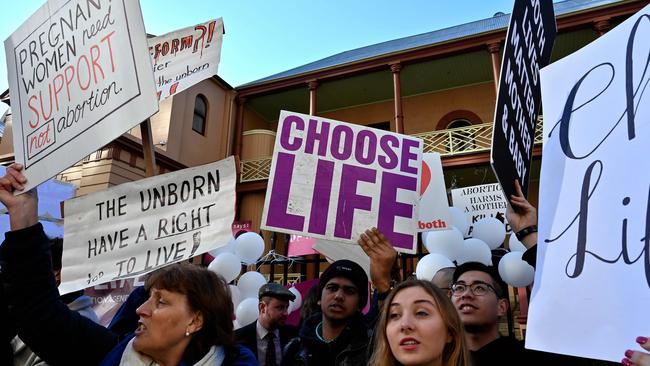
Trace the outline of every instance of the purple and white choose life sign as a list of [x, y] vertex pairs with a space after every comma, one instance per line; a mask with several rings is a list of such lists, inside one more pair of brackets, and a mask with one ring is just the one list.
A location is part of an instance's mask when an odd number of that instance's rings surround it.
[[369, 228], [376, 227], [391, 241], [396, 250], [407, 253], [416, 253], [420, 178], [423, 142], [418, 138], [333, 120], [285, 111], [281, 111], [262, 221], [262, 229], [356, 244], [359, 235]]

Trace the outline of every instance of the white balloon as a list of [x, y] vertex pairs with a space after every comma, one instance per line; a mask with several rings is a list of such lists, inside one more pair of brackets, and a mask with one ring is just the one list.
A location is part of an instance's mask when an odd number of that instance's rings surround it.
[[518, 239], [515, 234], [516, 233], [512, 233], [510, 236], [509, 241], [509, 248], [511, 252], [525, 252], [527, 249]]
[[242, 298], [246, 298], [250, 297], [254, 298], [258, 298], [259, 292], [260, 287], [267, 283], [267, 282], [264, 276], [258, 272], [254, 271], [248, 271], [241, 276], [238, 281], [237, 285], [240, 291]]
[[236, 278], [240, 274], [241, 270], [241, 262], [238, 256], [232, 253], [226, 252], [221, 253], [209, 264], [208, 269], [222, 276], [228, 282], [230, 282]]
[[288, 312], [289, 314], [296, 310], [300, 309], [300, 308], [302, 304], [302, 296], [298, 289], [294, 287], [290, 287], [292, 288], [289, 288], [289, 291], [293, 293], [296, 297], [294, 300], [290, 301], [289, 308]]
[[257, 259], [261, 257], [264, 251], [265, 247], [264, 241], [262, 237], [258, 234], [253, 232], [248, 232], [239, 236], [235, 241], [235, 252], [242, 260], [246, 264], [251, 264], [256, 263]]
[[444, 268], [455, 267], [453, 263], [450, 259], [445, 256], [435, 253], [425, 255], [419, 260], [416, 267], [416, 277], [421, 280], [431, 281], [435, 275], [440, 269]]
[[227, 243], [226, 245], [219, 247], [208, 252], [211, 256], [216, 257], [221, 253], [226, 252], [233, 253], [234, 255], [235, 251], [235, 239], [231, 237], [231, 238]]
[[236, 309], [242, 299], [241, 293], [238, 287], [234, 285], [230, 284], [229, 287], [233, 304], [233, 308]]
[[479, 262], [489, 266], [492, 264], [491, 255], [492, 257], [491, 251], [489, 247], [486, 243], [479, 239], [473, 238], [468, 239], [464, 240], [464, 246], [462, 254], [459, 260], [458, 259], [458, 264], [462, 264], [468, 262]]
[[467, 216], [462, 209], [453, 206], [448, 208], [450, 209], [452, 225], [458, 228], [464, 237], [468, 236], [468, 232], [470, 227], [470, 223]]
[[240, 325], [244, 326], [249, 324], [257, 320], [259, 316], [259, 312], [258, 308], [259, 300], [256, 298], [246, 298], [239, 304], [236, 310], [236, 320]]
[[233, 320], [233, 330], [237, 330], [237, 329], [241, 328], [241, 326], [237, 320], [235, 320], [237, 319]]
[[506, 235], [505, 224], [499, 220], [493, 217], [485, 217], [475, 223], [473, 228], [472, 237], [482, 240], [488, 245], [490, 249], [495, 249], [502, 245]]
[[440, 254], [448, 258], [452, 261], [456, 260], [462, 252], [463, 248], [463, 237], [461, 232], [453, 226], [451, 230], [436, 231], [432, 231], [427, 234], [425, 245], [427, 249], [430, 253], [435, 253]]
[[499, 263], [498, 270], [499, 268], [499, 274], [506, 283], [514, 287], [524, 287], [530, 285], [534, 279], [534, 268], [522, 259], [523, 252], [509, 252], [502, 257]]

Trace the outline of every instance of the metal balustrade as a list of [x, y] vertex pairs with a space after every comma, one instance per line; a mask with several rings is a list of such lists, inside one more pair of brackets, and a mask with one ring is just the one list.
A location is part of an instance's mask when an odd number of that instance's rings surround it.
[[[444, 157], [455, 156], [475, 153], [489, 151], [491, 143], [493, 123], [484, 123], [465, 127], [434, 131], [412, 135], [421, 138], [424, 142], [424, 152], [435, 152], [439, 153]], [[241, 172], [240, 183], [264, 180], [268, 180], [271, 166], [271, 157], [260, 157], [262, 158], [241, 161]], [[534, 142], [536, 144], [541, 144], [543, 140], [543, 119], [540, 117], [536, 128]]]

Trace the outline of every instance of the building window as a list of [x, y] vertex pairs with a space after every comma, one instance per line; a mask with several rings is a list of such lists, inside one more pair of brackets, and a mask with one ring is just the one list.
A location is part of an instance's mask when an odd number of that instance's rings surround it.
[[207, 103], [206, 98], [200, 94], [196, 96], [193, 116], [192, 129], [201, 135], [205, 135], [205, 131], [207, 111]]
[[384, 121], [386, 122], [383, 122], [368, 124], [367, 127], [374, 128], [386, 131], [390, 131], [390, 122], [388, 121]]
[[461, 118], [451, 121], [446, 127], [446, 129], [458, 128], [471, 126], [472, 124], [471, 122], [466, 119], [462, 118]]
[[[451, 152], [457, 152], [473, 150], [476, 146], [475, 147], [474, 135], [472, 131], [460, 130], [461, 131], [456, 131], [451, 134], [450, 146]], [[472, 125], [472, 123], [466, 119], [462, 118], [458, 118], [453, 120], [447, 124], [447, 129], [454, 129], [459, 128], [468, 127]]]

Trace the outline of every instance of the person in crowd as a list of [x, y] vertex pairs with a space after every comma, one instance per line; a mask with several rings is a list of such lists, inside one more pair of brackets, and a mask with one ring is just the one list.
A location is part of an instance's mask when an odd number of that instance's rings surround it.
[[[650, 354], [645, 352], [640, 351], [626, 350], [625, 356], [622, 360], [622, 364], [625, 366], [650, 366]], [[648, 341], [648, 337], [642, 336], [636, 337], [636, 342], [645, 350], [650, 352], [650, 342]]]
[[[75, 311], [86, 318], [91, 320], [96, 323], [100, 322], [92, 307], [92, 300], [84, 294], [83, 289], [82, 290], [63, 295], [59, 298], [70, 310]], [[13, 352], [14, 366], [47, 366], [47, 363], [42, 360], [17, 336], [11, 342]], [[55, 238], [50, 240], [51, 259], [54, 276], [57, 287], [60, 285], [60, 275], [62, 266], [63, 240], [60, 238]]]
[[317, 365], [340, 366], [366, 365], [370, 330], [365, 322], [361, 312], [368, 300], [368, 278], [364, 270], [355, 262], [348, 260], [339, 260], [334, 262], [322, 273], [319, 283], [320, 302], [321, 312], [314, 315], [305, 321], [299, 333], [299, 337], [295, 338], [286, 346], [284, 356], [283, 365]]
[[524, 350], [523, 343], [512, 337], [502, 337], [499, 332], [499, 319], [507, 313], [508, 306], [506, 286], [500, 278], [495, 268], [476, 262], [469, 262], [459, 265], [454, 273], [451, 289], [451, 299], [464, 327], [468, 346], [474, 366], [489, 365], [505, 365], [524, 364]]
[[453, 282], [453, 275], [456, 267], [448, 267], [446, 268], [442, 268], [436, 272], [431, 281], [435, 286], [444, 291], [449, 295], [451, 294], [451, 286]]
[[260, 366], [276, 366], [281, 364], [282, 356], [282, 350], [289, 340], [293, 338], [297, 335], [297, 328], [286, 325], [288, 313], [289, 302], [295, 300], [296, 296], [286, 288], [279, 284], [275, 283], [267, 283], [260, 288], [258, 293], [259, 303], [259, 318], [255, 321], [239, 329], [235, 333], [235, 337], [237, 342], [253, 351], [256, 356]]
[[[11, 343], [16, 334], [15, 326], [9, 314], [3, 287], [0, 284], [0, 365], [13, 365], [13, 355], [14, 351]], [[0, 279], [2, 275], [0, 268]]]
[[12, 192], [23, 190], [27, 179], [21, 174], [22, 164], [12, 164], [0, 180], [0, 200], [8, 209], [11, 231], [5, 234], [6, 240], [0, 247], [1, 278], [10, 315], [14, 321], [18, 334], [32, 350], [50, 365], [100, 365], [105, 366], [128, 365], [193, 365], [198, 366], [229, 365], [257, 365], [256, 359], [248, 349], [233, 345], [232, 304], [227, 284], [221, 277], [205, 269], [187, 264], [175, 264], [154, 272], [146, 282], [147, 299], [137, 310], [139, 321], [135, 334], [122, 339], [118, 335], [71, 310], [60, 301], [51, 265], [48, 241], [37, 218], [38, 199], [35, 188], [16, 197]]
[[506, 211], [506, 218], [511, 227], [513, 233], [510, 235], [515, 235], [527, 249], [523, 254], [522, 259], [528, 262], [531, 266], [535, 267], [536, 261], [538, 230], [537, 227], [537, 210], [525, 197], [521, 188], [519, 181], [515, 180], [515, 187], [516, 195], [511, 195]]
[[301, 328], [305, 320], [309, 318], [316, 313], [320, 311], [320, 295], [318, 292], [318, 284], [315, 284], [308, 290], [306, 295], [303, 297], [300, 312], [300, 319], [298, 328]]
[[373, 366], [420, 365], [443, 366], [469, 366], [469, 358], [463, 329], [458, 315], [446, 294], [428, 281], [416, 280], [409, 280], [399, 284], [389, 295], [385, 301], [376, 331], [374, 351], [369, 364]]

